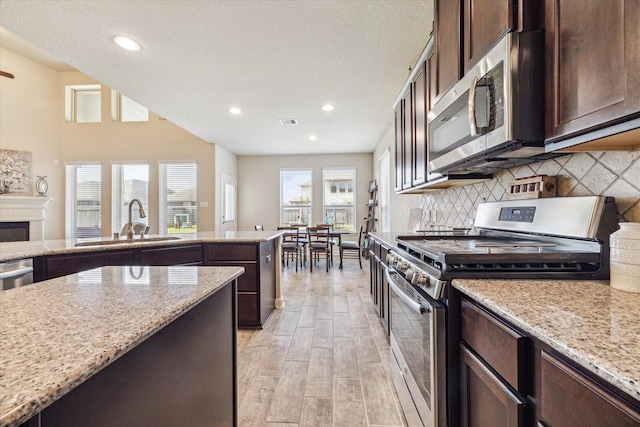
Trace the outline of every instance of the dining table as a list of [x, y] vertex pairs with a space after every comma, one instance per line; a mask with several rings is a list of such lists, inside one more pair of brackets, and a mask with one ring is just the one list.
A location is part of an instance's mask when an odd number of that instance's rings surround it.
[[[337, 238], [337, 247], [340, 248], [342, 241], [342, 236], [347, 235], [351, 235], [356, 234], [354, 231], [341, 229], [336, 230], [330, 229], [329, 230], [328, 234], [330, 238]], [[309, 243], [308, 237], [302, 237], [306, 235], [306, 229], [309, 225], [299, 224], [291, 224], [290, 227], [297, 228], [300, 236], [298, 240], [305, 245]], [[341, 250], [340, 253], [340, 260], [339, 269], [343, 269], [343, 260]], [[306, 251], [305, 254], [306, 257]]]

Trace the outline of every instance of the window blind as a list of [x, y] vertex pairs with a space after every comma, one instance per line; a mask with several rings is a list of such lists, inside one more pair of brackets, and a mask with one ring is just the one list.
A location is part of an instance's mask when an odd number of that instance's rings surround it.
[[88, 164], [66, 164], [65, 223], [65, 237], [68, 239], [88, 237], [101, 237], [101, 165], [96, 163]]
[[191, 162], [160, 162], [159, 167], [159, 214], [160, 234], [181, 233], [197, 233], [197, 163]]

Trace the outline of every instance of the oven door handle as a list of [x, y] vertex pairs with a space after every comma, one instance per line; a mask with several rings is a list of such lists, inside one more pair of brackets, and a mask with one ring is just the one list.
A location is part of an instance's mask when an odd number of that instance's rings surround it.
[[429, 308], [422, 305], [415, 301], [411, 298], [403, 291], [396, 285], [391, 274], [393, 273], [397, 273], [395, 269], [389, 268], [382, 263], [381, 264], [385, 270], [385, 274], [390, 287], [410, 308], [420, 314], [423, 314], [430, 311]]

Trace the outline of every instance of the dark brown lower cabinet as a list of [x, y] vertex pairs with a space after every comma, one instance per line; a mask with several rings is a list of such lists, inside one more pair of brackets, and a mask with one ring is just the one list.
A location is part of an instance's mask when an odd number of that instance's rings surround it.
[[203, 256], [202, 253], [202, 244], [197, 244], [195, 245], [191, 245], [172, 247], [157, 248], [141, 249], [141, 259], [140, 261], [141, 265], [162, 266], [187, 265], [197, 265], [202, 263]]
[[51, 279], [104, 266], [117, 266], [136, 265], [135, 261], [134, 250], [118, 250], [114, 251], [106, 251], [91, 253], [80, 253], [65, 255], [56, 255], [44, 257], [40, 262], [43, 264], [43, 272], [40, 272], [41, 280]]
[[541, 416], [543, 425], [551, 427], [574, 426], [607, 427], [613, 426], [620, 427], [640, 427], [640, 412], [608, 390], [583, 374], [559, 358], [543, 350], [541, 354]]
[[454, 289], [449, 289], [449, 337], [454, 346], [449, 356], [451, 365], [459, 368], [448, 371], [449, 381], [459, 385], [456, 391], [450, 391], [449, 425], [473, 426], [582, 427], [640, 427], [640, 402], [593, 373], [578, 365], [536, 337], [518, 329], [504, 318]]
[[275, 239], [265, 242], [226, 242], [205, 244], [205, 265], [230, 266], [244, 267], [245, 271], [238, 279], [238, 328], [261, 328], [265, 326], [275, 308], [275, 283], [276, 285]]
[[489, 426], [493, 427], [508, 426], [525, 426], [525, 411], [526, 401], [517, 393], [510, 388], [486, 363], [463, 344], [460, 344], [460, 392], [461, 426]]

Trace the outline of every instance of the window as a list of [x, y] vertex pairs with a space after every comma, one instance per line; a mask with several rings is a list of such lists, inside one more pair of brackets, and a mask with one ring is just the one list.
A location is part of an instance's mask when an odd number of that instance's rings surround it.
[[197, 233], [197, 166], [195, 162], [164, 162], [159, 164], [159, 214], [160, 234], [185, 233]]
[[[324, 168], [323, 173], [324, 213], [324, 222], [334, 225], [334, 229], [347, 230], [355, 231], [355, 195], [354, 191], [355, 185], [355, 168]], [[332, 191], [337, 187], [338, 191]]]
[[379, 203], [381, 232], [391, 232], [390, 204], [391, 192], [391, 175], [390, 168], [391, 170], [389, 150], [388, 150], [380, 157], [379, 164], [380, 177], [379, 196]]
[[144, 122], [149, 121], [149, 110], [145, 107], [132, 100], [126, 96], [112, 89], [111, 94], [111, 106], [112, 120], [122, 122]]
[[67, 122], [84, 123], [95, 123], [101, 121], [101, 85], [75, 85], [65, 87], [65, 118]]
[[280, 194], [281, 206], [280, 225], [301, 224], [312, 224], [312, 169], [302, 169], [300, 170], [280, 170], [281, 190]]
[[65, 238], [101, 237], [101, 167], [99, 163], [93, 164], [66, 164], [65, 229]]
[[[145, 213], [148, 213], [148, 204], [149, 168], [148, 164], [122, 163], [113, 163], [112, 168], [112, 232], [116, 232], [121, 233], [124, 226], [128, 221], [129, 203], [134, 199], [138, 199], [142, 202]], [[148, 218], [139, 218], [139, 206], [135, 203], [132, 210], [132, 222], [141, 222], [148, 225]]]

